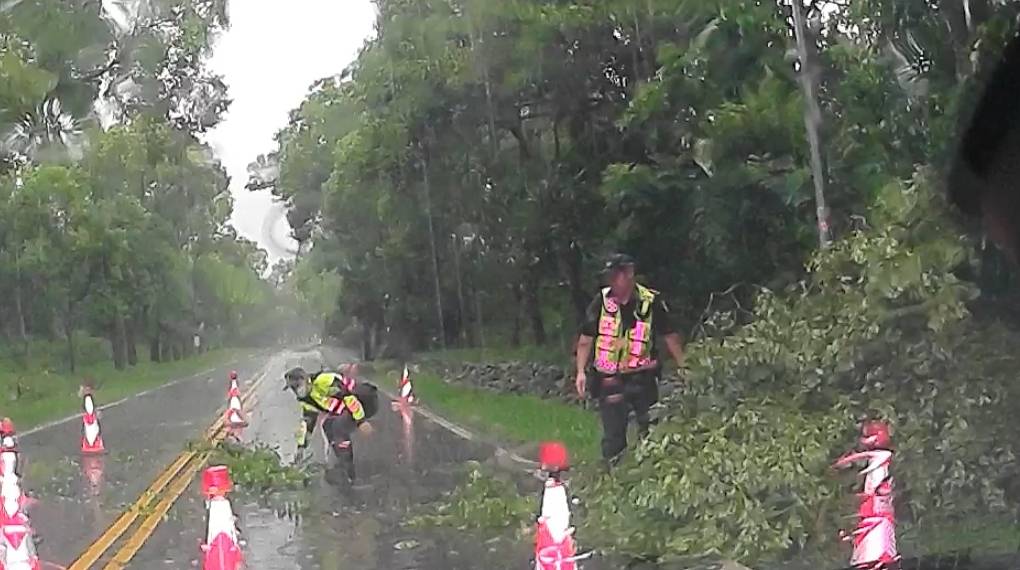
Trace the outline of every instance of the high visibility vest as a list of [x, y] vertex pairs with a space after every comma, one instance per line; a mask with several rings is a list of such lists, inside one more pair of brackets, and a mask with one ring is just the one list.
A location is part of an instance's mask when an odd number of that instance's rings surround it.
[[620, 306], [617, 300], [610, 296], [611, 288], [602, 289], [602, 304], [595, 344], [594, 366], [596, 370], [604, 374], [612, 374], [625, 373], [629, 370], [654, 366], [656, 361], [652, 358], [652, 334], [653, 306], [658, 292], [636, 284], [637, 304], [634, 325], [624, 332]]
[[345, 409], [350, 412], [354, 420], [360, 422], [365, 418], [365, 411], [359, 399], [352, 391], [354, 386], [353, 380], [340, 374], [324, 372], [312, 379], [308, 397], [301, 402], [305, 410], [327, 412], [334, 415], [340, 415]]

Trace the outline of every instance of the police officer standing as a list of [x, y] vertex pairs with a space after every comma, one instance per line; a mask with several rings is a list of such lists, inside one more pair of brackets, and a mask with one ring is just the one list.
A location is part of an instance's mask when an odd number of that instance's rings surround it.
[[683, 365], [684, 354], [680, 336], [669, 321], [669, 309], [658, 292], [637, 283], [635, 279], [635, 262], [625, 254], [614, 254], [605, 262], [604, 273], [608, 284], [589, 305], [576, 347], [576, 390], [583, 399], [586, 393], [598, 401], [603, 428], [602, 449], [603, 458], [610, 465], [617, 461], [627, 446], [627, 430], [629, 413], [633, 409], [641, 437], [647, 434], [650, 422], [649, 410], [658, 400], [658, 380], [661, 373], [661, 363], [658, 358], [657, 341], [662, 339], [679, 367]]

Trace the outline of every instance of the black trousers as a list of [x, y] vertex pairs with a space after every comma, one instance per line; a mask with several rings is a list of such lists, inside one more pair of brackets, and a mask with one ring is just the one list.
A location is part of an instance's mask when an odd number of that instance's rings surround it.
[[[349, 413], [345, 413], [338, 416], [328, 416], [323, 420], [322, 428], [327, 440], [337, 459], [336, 467], [344, 472], [349, 480], [353, 480], [355, 475], [353, 452], [353, 442], [351, 436], [358, 427]], [[307, 410], [303, 412], [306, 429], [305, 443], [303, 447], [307, 447], [311, 442], [312, 434], [318, 418], [318, 412]]]
[[648, 432], [650, 424], [649, 408], [658, 401], [658, 375], [654, 373], [637, 373], [635, 374], [600, 378], [598, 398], [603, 431], [603, 436], [601, 444], [603, 458], [608, 461], [616, 461], [627, 447], [627, 432], [630, 411], [634, 413], [640, 436], [644, 437]]

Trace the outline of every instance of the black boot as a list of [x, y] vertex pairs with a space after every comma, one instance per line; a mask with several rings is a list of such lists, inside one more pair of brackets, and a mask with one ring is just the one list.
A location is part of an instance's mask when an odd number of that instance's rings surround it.
[[342, 472], [346, 475], [346, 479], [349, 484], [353, 484], [355, 477], [355, 469], [352, 442], [347, 441], [336, 444], [335, 449], [337, 460], [336, 468], [338, 472]]

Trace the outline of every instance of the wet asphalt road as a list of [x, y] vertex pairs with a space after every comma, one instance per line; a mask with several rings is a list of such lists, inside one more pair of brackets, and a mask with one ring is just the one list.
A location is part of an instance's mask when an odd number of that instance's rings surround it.
[[[108, 453], [103, 456], [83, 460], [80, 448], [81, 423], [79, 418], [21, 436], [23, 484], [27, 492], [39, 500], [28, 511], [37, 534], [37, 547], [46, 569], [68, 566], [139, 495], [175, 456], [181, 452], [187, 440], [198, 436], [208, 427], [224, 399], [227, 373], [236, 368], [243, 377], [250, 379], [266, 360], [265, 356], [253, 352], [239, 361], [222, 365], [100, 411], [102, 433]], [[96, 395], [96, 404], [103, 405], [101, 389]]]
[[[491, 449], [464, 440], [416, 415], [407, 432], [402, 417], [389, 408], [388, 400], [380, 393], [380, 410], [372, 421], [377, 430], [371, 436], [355, 435], [355, 449], [358, 482], [348, 491], [328, 485], [319, 474], [308, 491], [285, 497], [252, 498], [237, 494], [234, 505], [245, 540], [248, 566], [253, 569], [435, 569], [520, 568], [522, 563], [501, 566], [492, 562], [506, 559], [505, 553], [492, 552], [490, 546], [471, 539], [405, 532], [400, 527], [410, 509], [434, 499], [457, 485], [458, 466], [471, 459], [483, 460], [491, 455]], [[282, 391], [279, 379], [287, 368], [298, 365], [317, 370], [320, 361], [333, 366], [316, 351], [307, 353], [278, 353], [265, 366], [270, 380], [258, 387], [258, 405], [250, 411], [250, 423], [242, 438], [276, 446], [285, 462], [293, 457], [299, 408], [291, 393]], [[204, 511], [196, 484], [188, 490], [130, 566], [142, 569], [197, 567], [199, 557], [198, 544], [204, 532]], [[320, 430], [310, 446], [315, 453], [314, 461], [323, 462], [325, 453]], [[527, 550], [520, 552], [526, 562]]]
[[[234, 507], [239, 516], [249, 569], [398, 570], [520, 569], [528, 566], [529, 545], [505, 540], [487, 541], [467, 533], [405, 530], [402, 524], [410, 513], [456, 487], [464, 461], [490, 459], [494, 450], [486, 444], [466, 440], [416, 414], [410, 422], [389, 407], [389, 399], [380, 392], [380, 409], [373, 421], [375, 434], [354, 436], [358, 483], [347, 491], [327, 484], [320, 473], [308, 490], [284, 496], [252, 497], [235, 492]], [[252, 355], [241, 362], [224, 365], [103, 411], [101, 418], [108, 454], [92, 465], [81, 457], [79, 419], [22, 437], [26, 487], [40, 499], [29, 513], [42, 541], [38, 548], [47, 568], [63, 568], [85, 550], [185, 447], [188, 441], [200, 437], [224, 405], [227, 371], [238, 369], [243, 389], [263, 373], [268, 377], [257, 389], [257, 405], [248, 411], [250, 423], [241, 438], [277, 447], [285, 462], [293, 457], [299, 410], [292, 394], [281, 390], [283, 371], [298, 364], [310, 369], [337, 364], [346, 354], [331, 349], [325, 356], [319, 349], [306, 352], [283, 351]], [[146, 570], [199, 568], [199, 542], [205, 531], [205, 513], [196, 480], [127, 567]], [[324, 445], [318, 429], [311, 447], [318, 462], [324, 461]], [[392, 392], [396, 378], [367, 378]], [[94, 567], [99, 569], [116, 550], [116, 546]], [[508, 526], [518, 526], [521, 521], [508, 521]], [[598, 570], [589, 563], [585, 570]]]

